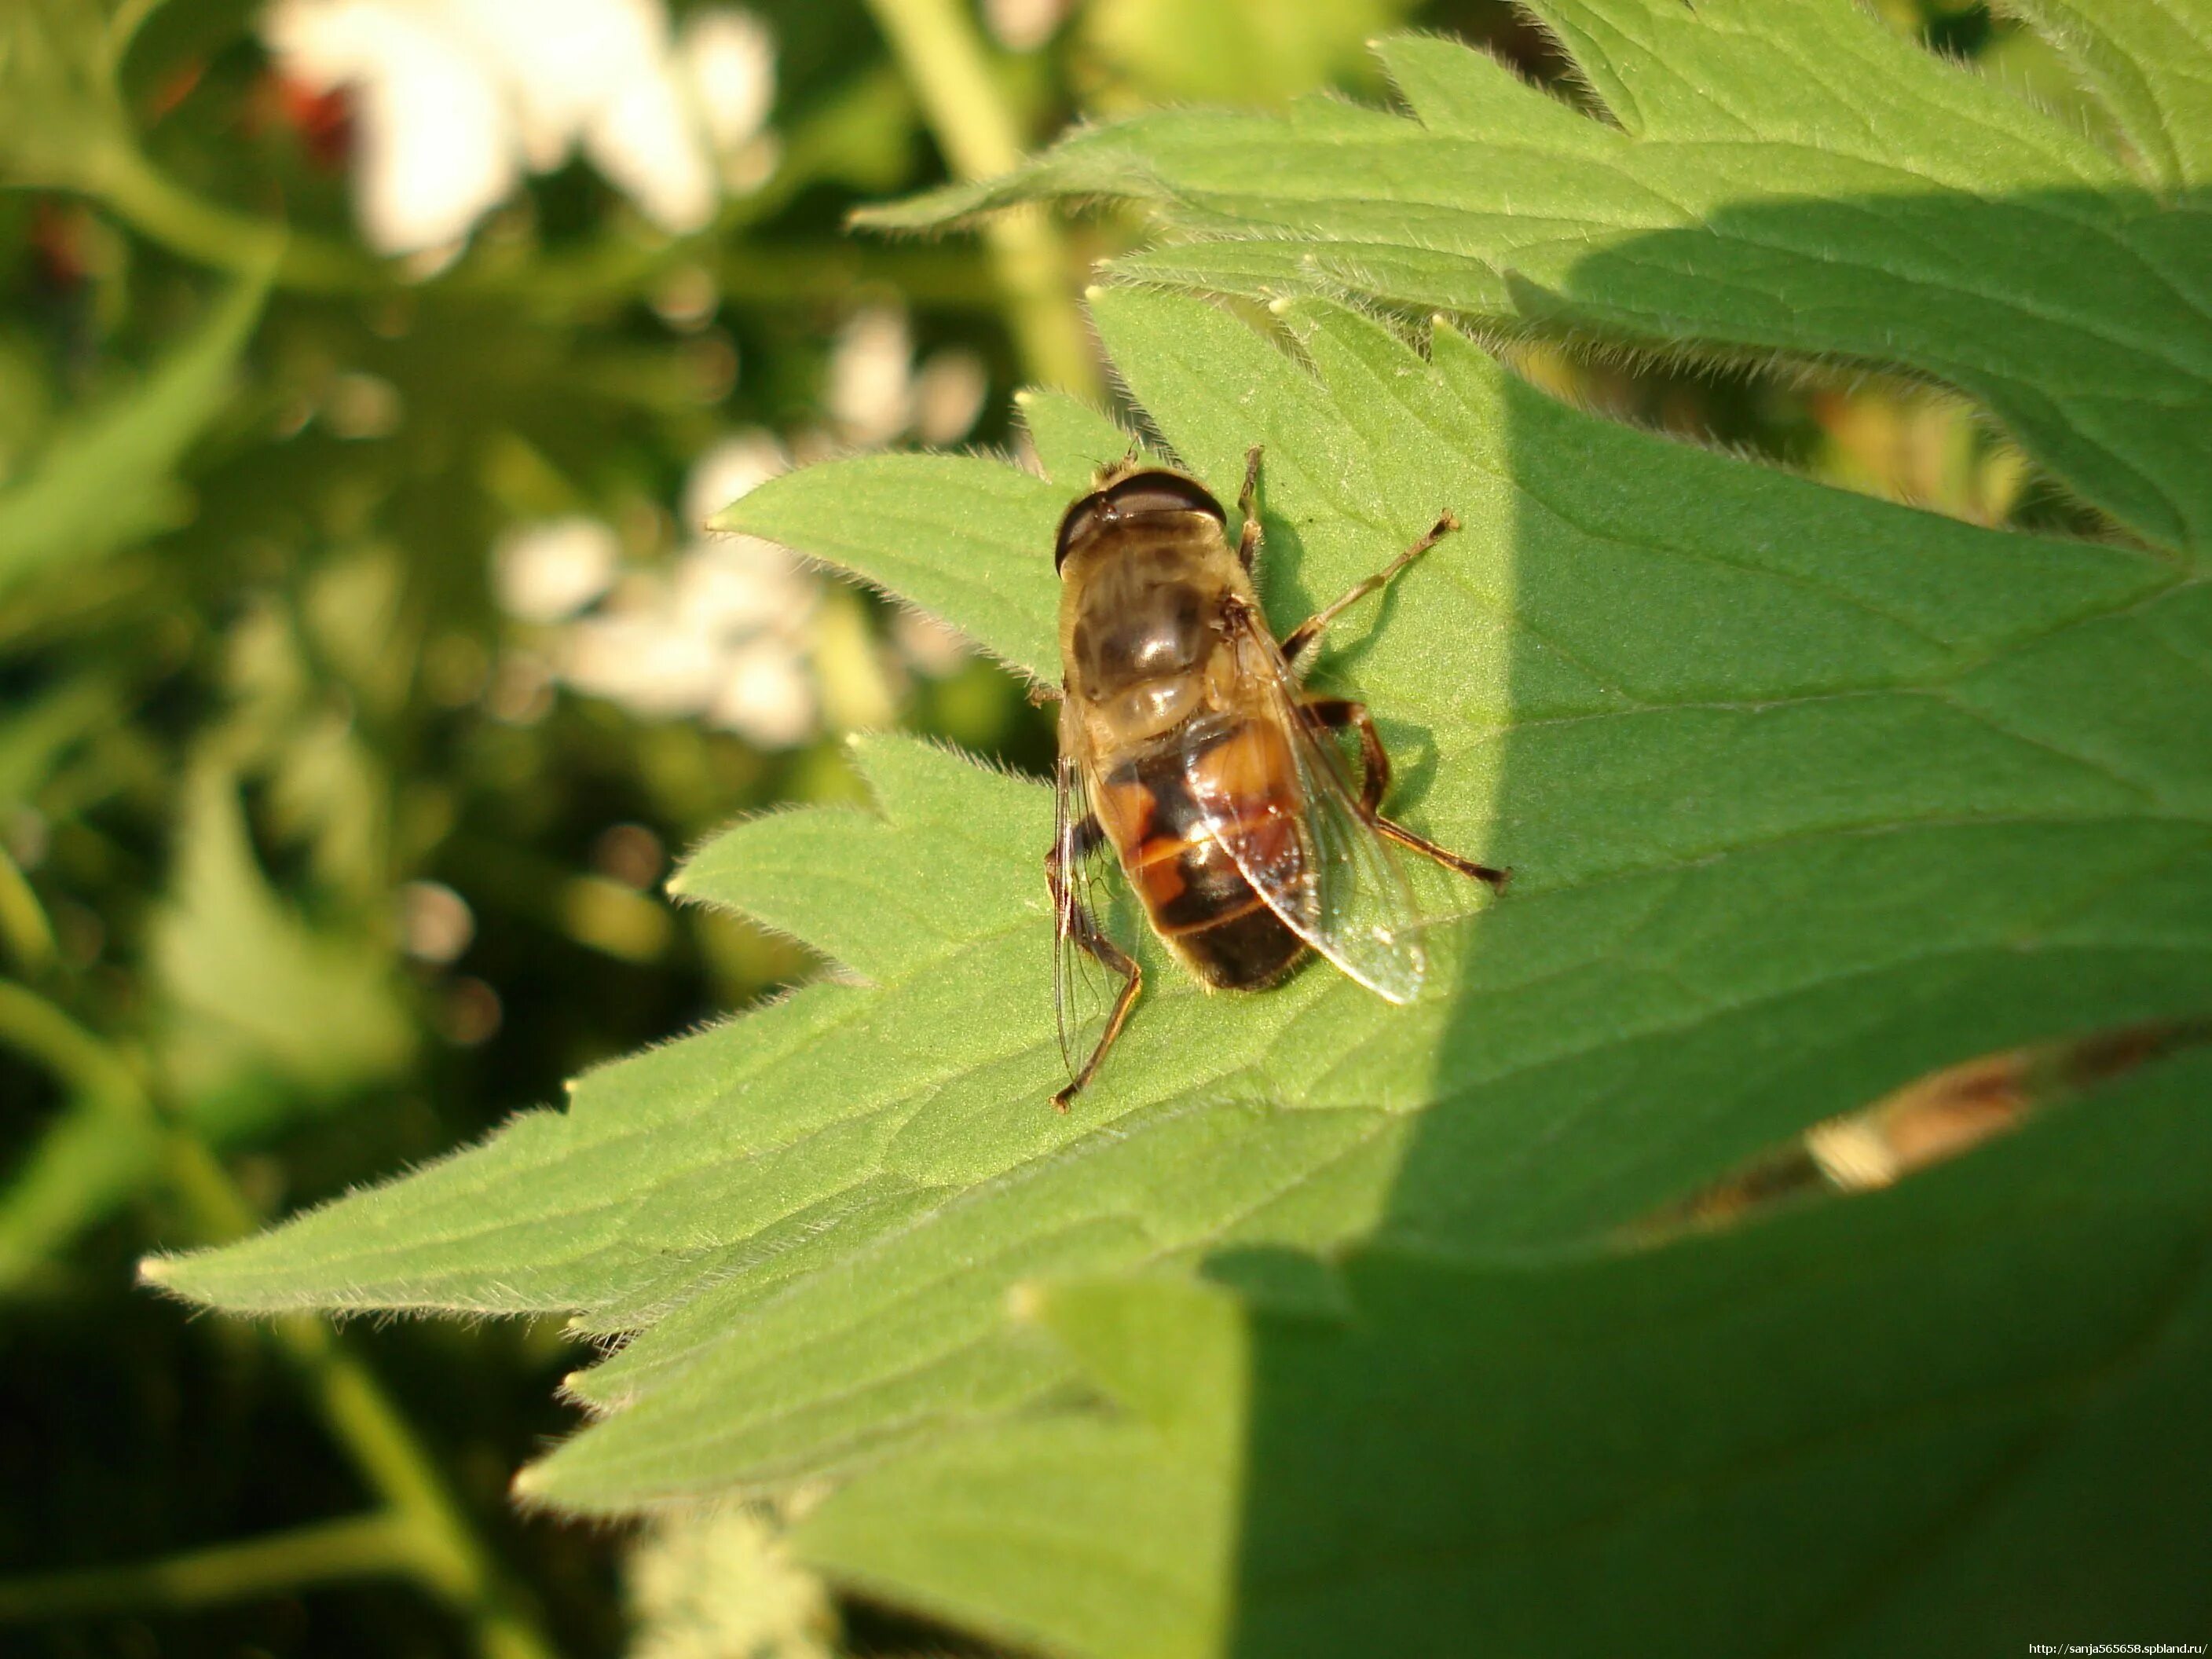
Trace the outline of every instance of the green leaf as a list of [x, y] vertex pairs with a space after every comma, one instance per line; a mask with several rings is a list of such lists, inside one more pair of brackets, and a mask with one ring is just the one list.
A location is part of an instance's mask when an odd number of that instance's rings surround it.
[[87, 736], [118, 716], [121, 700], [114, 687], [101, 678], [88, 676], [67, 681], [36, 698], [20, 702], [0, 723], [0, 806], [13, 808], [31, 804], [72, 749]]
[[[1101, 1082], [1063, 1119], [1043, 1103], [1060, 1074], [1048, 1004], [1049, 927], [1037, 864], [1051, 819], [1046, 791], [903, 739], [872, 738], [856, 751], [881, 813], [826, 808], [755, 819], [702, 848], [677, 885], [813, 942], [847, 978], [586, 1076], [566, 1114], [531, 1114], [479, 1149], [235, 1247], [155, 1264], [171, 1288], [224, 1306], [568, 1310], [629, 1344], [573, 1386], [608, 1414], [526, 1475], [535, 1495], [608, 1511], [689, 1493], [774, 1487], [1065, 1394], [1067, 1361], [1003, 1317], [1004, 1294], [1039, 1273], [1190, 1261], [1227, 1243], [1325, 1247], [1362, 1237], [1515, 1249], [1613, 1227], [1808, 1123], [1969, 1053], [2197, 1006], [2212, 946], [2212, 769], [2178, 733], [2212, 717], [2212, 605], [2166, 561], [2126, 550], [2002, 535], [1919, 514], [1602, 423], [1550, 402], [1447, 331], [1427, 363], [1377, 325], [1322, 305], [1285, 310], [1306, 363], [1206, 304], [1120, 291], [1097, 298], [1099, 328], [1162, 433], [1219, 490], [1233, 493], [1247, 442], [1265, 444], [1266, 597], [1283, 624], [1374, 568], [1449, 504], [1468, 526], [1344, 629], [1316, 676], [1366, 695], [1401, 758], [1401, 810], [1449, 844], [1516, 868], [1502, 902], [1428, 878], [1441, 928], [1423, 1002], [1399, 1013], [1324, 970], [1260, 998], [1203, 999], [1163, 963]], [[858, 458], [775, 480], [726, 515], [731, 528], [782, 537], [967, 623], [1026, 672], [1050, 675], [1050, 509], [1073, 492], [985, 459]], [[1103, 436], [1096, 424], [1060, 451], [1085, 468]]]
[[105, 20], [100, 9], [82, 0], [21, 0], [0, 14], [0, 184], [31, 188], [78, 187], [112, 162], [127, 122], [110, 77]]
[[[871, 455], [841, 464], [842, 503], [824, 503], [815, 483], [790, 488], [774, 478], [708, 523], [712, 530], [738, 530], [786, 543], [813, 557], [859, 573], [880, 587], [951, 622], [1002, 661], [1034, 674], [1056, 651], [1052, 625], [1050, 543], [1064, 496], [1043, 480], [1006, 466], [990, 467], [947, 456]], [[1030, 556], [1040, 545], [1048, 550], [1042, 562]]]
[[58, 564], [96, 560], [175, 522], [179, 514], [172, 475], [193, 441], [229, 398], [235, 364], [257, 322], [267, 287], [265, 279], [241, 283], [137, 386], [57, 435], [21, 482], [0, 495], [0, 595]]
[[2095, 91], [2134, 152], [2130, 158], [2162, 193], [2212, 183], [2212, 82], [2203, 71], [2212, 57], [2212, 12], [2189, 0], [2126, 0], [2116, 5], [2105, 0], [2008, 0], [2006, 9], [2030, 20]]
[[862, 1474], [804, 1523], [800, 1550], [850, 1581], [1035, 1650], [1108, 1656], [1497, 1651], [1555, 1656], [1968, 1653], [2014, 1629], [2137, 1626], [2176, 1636], [2202, 1627], [2205, 1516], [2212, 1511], [2212, 1286], [2203, 1271], [2212, 1193], [2212, 1059], [2200, 1054], [2037, 1125], [2017, 1139], [1894, 1190], [1645, 1252], [1573, 1250], [1491, 1262], [1376, 1249], [1342, 1263], [1343, 1310], [1319, 1316], [1158, 1278], [1063, 1283], [1028, 1304], [1112, 1409], [980, 1431]]
[[203, 1130], [224, 1139], [259, 1128], [279, 1115], [335, 1098], [404, 1065], [412, 1049], [412, 1029], [396, 998], [388, 956], [359, 938], [310, 926], [270, 888], [255, 858], [233, 775], [217, 764], [202, 761], [186, 778], [172, 890], [150, 927], [149, 966], [162, 994], [159, 1052], [168, 1086]]
[[1244, 294], [1346, 293], [1379, 303], [1756, 357], [1844, 358], [1914, 370], [1959, 386], [1996, 412], [2032, 456], [2148, 541], [2201, 555], [2212, 542], [2212, 217], [2203, 198], [2212, 16], [2201, 0], [2119, 0], [2088, 6], [2024, 6], [2079, 56], [2135, 147], [2124, 160], [1991, 82], [1893, 35], [1849, 0], [1781, 8], [1750, 0], [1540, 0], [1537, 5], [1611, 123], [1549, 98], [1482, 53], [1439, 40], [1401, 37], [1381, 49], [1409, 116], [1311, 100], [1282, 115], [1173, 111], [1077, 132], [1005, 179], [952, 188], [872, 216], [878, 226], [913, 228], [1036, 198], [1120, 197], [1148, 204], [1167, 240], [1118, 264], [1144, 280]]
[[1014, 398], [1042, 468], [1056, 486], [1055, 501], [1064, 507], [1060, 494], [1071, 494], [1097, 471], [1144, 452], [1141, 441], [1106, 415], [1067, 393], [1056, 391], [1022, 391]]
[[[81, 1231], [109, 1213], [159, 1176], [162, 1152], [161, 1132], [125, 1079], [100, 1074], [94, 1080], [81, 1083], [21, 1156], [10, 1164], [0, 1185], [0, 1298], [11, 1297], [35, 1286], [61, 1257], [63, 1247]], [[16, 1020], [40, 1018], [29, 1010], [46, 1006], [6, 982], [0, 982], [0, 1000], [13, 1002]]]

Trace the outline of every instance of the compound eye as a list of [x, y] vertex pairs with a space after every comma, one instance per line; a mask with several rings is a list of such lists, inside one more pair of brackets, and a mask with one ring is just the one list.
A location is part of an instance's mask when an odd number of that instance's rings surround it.
[[1155, 471], [1136, 474], [1114, 485], [1105, 495], [1120, 516], [1133, 517], [1158, 513], [1195, 512], [1209, 516], [1226, 527], [1224, 510], [1209, 492], [1194, 480], [1172, 471]]
[[1056, 541], [1054, 561], [1056, 573], [1060, 571], [1074, 546], [1092, 533], [1099, 525], [1105, 507], [1103, 497], [1096, 494], [1081, 498], [1071, 506], [1062, 518]]

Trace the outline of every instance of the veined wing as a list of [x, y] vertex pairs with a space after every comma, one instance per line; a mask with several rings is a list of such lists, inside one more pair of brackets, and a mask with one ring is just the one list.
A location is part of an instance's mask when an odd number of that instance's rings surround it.
[[1086, 777], [1087, 741], [1069, 701], [1060, 703], [1059, 757], [1054, 768], [1055, 816], [1054, 863], [1059, 875], [1054, 889], [1054, 997], [1058, 1036], [1069, 1080], [1076, 1080], [1104, 1032], [1123, 984], [1122, 979], [1082, 945], [1085, 927], [1107, 929], [1113, 891], [1108, 870], [1115, 860], [1091, 814]]
[[1333, 738], [1304, 713], [1300, 690], [1261, 617], [1251, 613], [1232, 640], [1243, 682], [1254, 687], [1255, 709], [1279, 726], [1287, 741], [1304, 802], [1305, 871], [1287, 871], [1269, 857], [1261, 839], [1232, 833], [1218, 837], [1261, 898], [1292, 931], [1346, 975], [1392, 1003], [1407, 1004], [1419, 994], [1425, 972], [1421, 916], [1398, 857], [1361, 811], [1345, 757]]

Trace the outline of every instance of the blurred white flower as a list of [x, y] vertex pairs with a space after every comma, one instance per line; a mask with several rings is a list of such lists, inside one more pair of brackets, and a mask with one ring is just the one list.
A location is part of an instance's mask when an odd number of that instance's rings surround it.
[[635, 611], [617, 611], [581, 618], [570, 625], [557, 661], [562, 677], [578, 690], [622, 703], [634, 713], [647, 718], [665, 719], [702, 713], [720, 690], [725, 664], [717, 641], [711, 635], [684, 629], [665, 603], [651, 603]]
[[1002, 46], [1011, 52], [1026, 52], [1042, 46], [1056, 31], [1073, 6], [1073, 0], [985, 0], [983, 9], [988, 27]]
[[620, 558], [620, 544], [614, 529], [600, 520], [578, 516], [517, 526], [502, 534], [494, 549], [494, 589], [498, 602], [507, 613], [525, 621], [548, 624], [573, 616], [605, 593], [614, 580]]
[[818, 592], [818, 582], [779, 546], [751, 538], [735, 537], [693, 547], [680, 556], [674, 572], [672, 594], [677, 612], [687, 627], [706, 634], [731, 635], [768, 629], [789, 632], [810, 614]]
[[368, 241], [385, 253], [416, 252], [459, 242], [477, 217], [514, 190], [520, 165], [514, 143], [501, 141], [512, 122], [501, 88], [486, 78], [470, 54], [433, 15], [373, 0], [279, 0], [263, 20], [263, 38], [287, 76], [319, 92], [349, 88], [360, 137], [356, 209]]
[[877, 306], [857, 312], [840, 331], [831, 354], [827, 404], [848, 441], [865, 447], [883, 445], [901, 434], [911, 424], [914, 409], [913, 348], [905, 313], [895, 306]]
[[773, 100], [774, 52], [765, 26], [749, 14], [710, 9], [688, 18], [682, 45], [672, 44], [664, 0], [274, 0], [263, 17], [262, 35], [284, 76], [317, 92], [349, 88], [359, 122], [357, 208], [367, 240], [386, 254], [453, 252], [481, 216], [514, 191], [523, 169], [550, 171], [577, 148], [666, 230], [696, 230], [712, 217], [724, 164], [757, 132]]
[[713, 516], [766, 480], [789, 470], [792, 462], [781, 442], [765, 430], [752, 429], [720, 441], [699, 458], [688, 476], [682, 501], [682, 527], [693, 536], [701, 532]]
[[912, 429], [928, 445], [946, 445], [965, 436], [981, 414], [988, 392], [988, 373], [980, 356], [963, 348], [947, 348], [933, 352], [916, 372], [913, 339], [905, 312], [897, 306], [878, 305], [857, 311], [839, 331], [830, 356], [825, 401], [840, 437], [848, 447], [878, 447]]
[[753, 1508], [732, 1507], [720, 1511], [664, 1518], [643, 1534], [625, 1563], [635, 1628], [628, 1652], [631, 1659], [829, 1659], [842, 1650], [834, 1603], [821, 1583], [792, 1559], [781, 1537], [781, 1525]]
[[720, 7], [690, 12], [683, 24], [678, 53], [714, 149], [725, 156], [733, 155], [764, 127], [773, 103], [775, 88], [774, 42], [766, 23], [750, 13]]
[[815, 684], [802, 651], [790, 640], [761, 636], [737, 648], [726, 660], [725, 681], [708, 712], [711, 723], [744, 736], [763, 748], [782, 748], [799, 744], [813, 733], [820, 717]]
[[404, 884], [398, 894], [402, 945], [409, 957], [440, 966], [458, 959], [473, 939], [475, 929], [473, 913], [465, 899], [451, 887], [433, 881], [417, 880]]
[[937, 618], [918, 611], [902, 609], [893, 617], [890, 631], [892, 641], [906, 661], [920, 672], [939, 678], [951, 675], [965, 665], [974, 652], [966, 637]]
[[735, 434], [708, 450], [693, 467], [682, 499], [682, 520], [697, 538], [679, 550], [667, 570], [633, 574], [598, 611], [569, 624], [559, 653], [559, 674], [577, 690], [611, 699], [644, 718], [697, 717], [769, 749], [805, 742], [820, 726], [819, 702], [809, 660], [811, 621], [822, 595], [819, 579], [775, 544], [744, 536], [704, 537], [702, 526], [715, 512], [789, 465], [787, 454], [771, 434], [757, 430]]
[[696, 112], [688, 106], [672, 64], [665, 59], [646, 72], [625, 76], [614, 84], [605, 102], [593, 113], [583, 133], [583, 149], [598, 167], [662, 228], [678, 234], [700, 229], [711, 220], [719, 194], [714, 169], [704, 147]]
[[982, 360], [976, 353], [959, 347], [938, 349], [923, 364], [915, 380], [914, 399], [915, 434], [927, 446], [950, 445], [966, 436], [981, 416], [988, 390], [988, 375]]

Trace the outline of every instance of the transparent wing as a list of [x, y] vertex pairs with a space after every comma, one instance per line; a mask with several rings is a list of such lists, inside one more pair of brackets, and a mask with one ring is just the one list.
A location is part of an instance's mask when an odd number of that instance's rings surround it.
[[1069, 1079], [1074, 1082], [1103, 1033], [1124, 981], [1082, 945], [1085, 927], [1108, 928], [1113, 894], [1109, 871], [1115, 860], [1092, 821], [1085, 781], [1084, 737], [1066, 700], [1061, 702], [1060, 757], [1055, 766], [1054, 866], [1060, 872], [1054, 898], [1054, 994], [1058, 1036]]
[[1304, 801], [1306, 869], [1287, 872], [1266, 858], [1263, 843], [1245, 836], [1223, 838], [1222, 843], [1270, 908], [1304, 940], [1350, 977], [1395, 1004], [1409, 1003], [1419, 993], [1425, 971], [1422, 917], [1398, 857], [1362, 813], [1346, 758], [1332, 734], [1316, 728], [1303, 711], [1299, 689], [1263, 620], [1254, 615], [1243, 625], [1234, 642], [1243, 682], [1253, 687], [1258, 707], [1285, 733]]

